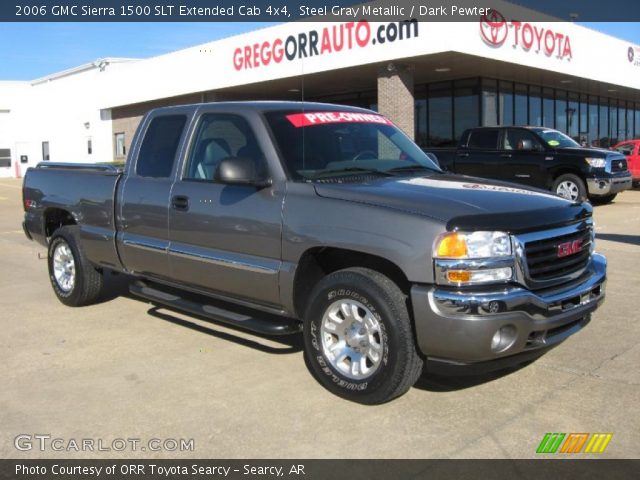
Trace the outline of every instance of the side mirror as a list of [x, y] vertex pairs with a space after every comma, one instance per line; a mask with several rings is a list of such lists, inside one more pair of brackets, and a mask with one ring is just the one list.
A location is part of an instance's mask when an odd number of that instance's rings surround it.
[[269, 186], [271, 182], [258, 173], [256, 162], [252, 159], [244, 157], [229, 157], [220, 161], [214, 175], [214, 180], [220, 183], [232, 185], [249, 185], [259, 187]]

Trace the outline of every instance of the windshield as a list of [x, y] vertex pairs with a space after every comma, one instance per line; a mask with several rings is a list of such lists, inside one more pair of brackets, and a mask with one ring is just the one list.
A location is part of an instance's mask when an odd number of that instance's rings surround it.
[[550, 146], [556, 148], [561, 147], [559, 148], [581, 147], [578, 143], [571, 138], [564, 134], [556, 130], [540, 128], [535, 128], [537, 129], [532, 129]]
[[297, 180], [308, 181], [351, 175], [365, 174], [386, 175], [408, 175], [436, 171], [440, 171], [439, 167], [416, 145], [386, 118], [378, 114], [340, 111], [312, 111], [291, 110], [266, 113], [266, 117], [287, 168], [293, 178]]

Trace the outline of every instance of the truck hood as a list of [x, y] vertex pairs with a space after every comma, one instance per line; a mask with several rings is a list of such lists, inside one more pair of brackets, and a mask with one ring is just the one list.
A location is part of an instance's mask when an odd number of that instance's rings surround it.
[[558, 152], [566, 153], [574, 156], [593, 157], [615, 157], [615, 158], [624, 156], [618, 152], [602, 148], [598, 148], [590, 147], [592, 148], [580, 147], [567, 147], [565, 148], [557, 149]]
[[405, 178], [383, 178], [364, 183], [315, 183], [316, 193], [322, 197], [391, 208], [436, 219], [446, 223], [448, 230], [499, 230], [514, 233], [558, 226], [574, 222], [591, 215], [591, 207], [588, 203], [576, 204], [541, 190], [533, 189], [509, 183], [448, 174], [437, 174], [432, 176]]

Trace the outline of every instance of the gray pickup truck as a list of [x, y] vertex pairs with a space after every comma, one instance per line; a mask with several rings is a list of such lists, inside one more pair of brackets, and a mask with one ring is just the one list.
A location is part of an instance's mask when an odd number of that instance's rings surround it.
[[369, 404], [383, 403], [406, 392], [419, 379], [425, 359], [449, 364], [500, 367], [533, 359], [584, 327], [604, 298], [606, 259], [595, 252], [591, 205], [563, 199], [542, 190], [445, 173], [388, 119], [368, 110], [327, 104], [278, 102], [242, 102], [181, 106], [153, 110], [142, 119], [125, 166], [45, 163], [28, 170], [24, 182], [25, 234], [48, 248], [48, 269], [53, 291], [68, 306], [88, 305], [100, 298], [105, 271], [133, 274], [131, 292], [149, 301], [263, 334], [303, 333], [306, 360], [313, 375], [328, 390], [353, 401]]

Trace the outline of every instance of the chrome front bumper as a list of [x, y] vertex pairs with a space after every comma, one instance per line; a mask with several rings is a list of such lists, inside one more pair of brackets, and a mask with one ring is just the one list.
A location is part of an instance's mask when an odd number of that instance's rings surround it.
[[[547, 290], [543, 293], [536, 293], [521, 287], [508, 285], [488, 291], [458, 290], [418, 285], [412, 286], [411, 293], [418, 345], [425, 356], [457, 363], [470, 363], [486, 361], [553, 346], [578, 331], [588, 323], [591, 313], [597, 309], [605, 298], [606, 260], [602, 255], [594, 254], [587, 269], [581, 278], [570, 286]], [[501, 327], [513, 333], [513, 340], [508, 346], [492, 349], [492, 338]]]
[[591, 196], [601, 196], [612, 195], [631, 188], [633, 179], [630, 173], [618, 176], [587, 178], [587, 184], [588, 194]]

